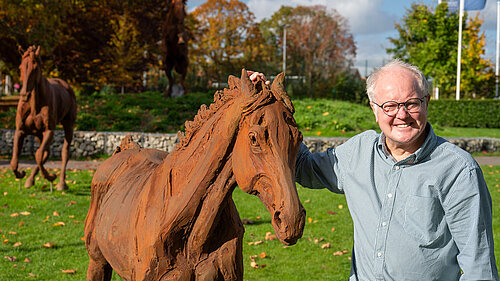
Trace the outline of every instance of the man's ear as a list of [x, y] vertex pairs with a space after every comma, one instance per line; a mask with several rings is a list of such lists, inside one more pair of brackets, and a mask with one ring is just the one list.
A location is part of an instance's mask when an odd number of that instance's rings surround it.
[[370, 102], [370, 106], [375, 116], [376, 120], [377, 124], [378, 122], [378, 114], [377, 116], [378, 105], [377, 107], [374, 103]]

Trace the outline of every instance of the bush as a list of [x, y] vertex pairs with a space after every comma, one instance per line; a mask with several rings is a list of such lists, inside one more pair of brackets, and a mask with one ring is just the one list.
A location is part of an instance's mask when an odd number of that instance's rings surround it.
[[500, 100], [463, 100], [459, 101], [453, 100], [431, 100], [429, 107], [429, 113], [428, 118], [430, 123], [448, 127], [489, 128], [500, 128]]

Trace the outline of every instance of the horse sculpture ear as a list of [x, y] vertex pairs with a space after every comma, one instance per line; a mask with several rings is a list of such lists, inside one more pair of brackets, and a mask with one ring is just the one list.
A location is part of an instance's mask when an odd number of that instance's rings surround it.
[[40, 50], [40, 45], [39, 45], [36, 50], [35, 55], [38, 56], [39, 56]]
[[257, 95], [257, 91], [254, 85], [250, 79], [249, 78], [247, 71], [244, 69], [242, 69], [241, 79], [241, 88], [243, 93], [250, 97], [253, 97], [256, 93]]
[[19, 53], [22, 55], [23, 55], [25, 51], [23, 49], [21, 45], [19, 45], [18, 48]]
[[294, 111], [294, 108], [290, 98], [289, 97], [285, 91], [284, 86], [285, 75], [282, 71], [282, 73], [278, 74], [274, 80], [271, 86], [271, 91], [281, 100], [282, 100], [285, 105], [290, 111], [293, 115]]
[[232, 75], [229, 75], [228, 81], [229, 89], [233, 89], [238, 88], [241, 82], [238, 78]]

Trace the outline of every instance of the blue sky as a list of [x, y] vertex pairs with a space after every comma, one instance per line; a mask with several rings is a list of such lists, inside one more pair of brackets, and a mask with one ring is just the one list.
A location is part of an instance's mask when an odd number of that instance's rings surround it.
[[[439, 0], [322, 0], [243, 0], [255, 15], [257, 21], [270, 16], [279, 9], [281, 5], [295, 6], [300, 5], [322, 5], [335, 9], [348, 20], [350, 28], [355, 40], [357, 48], [357, 53], [355, 65], [359, 70], [362, 75], [369, 74], [373, 67], [378, 67], [391, 58], [386, 54], [385, 49], [392, 46], [389, 42], [388, 37], [397, 37], [397, 33], [394, 28], [394, 22], [400, 22], [406, 10], [410, 8], [412, 3], [419, 2], [435, 7]], [[485, 22], [482, 28], [486, 35], [486, 53], [485, 57], [495, 63], [496, 23], [496, 9], [497, 1], [493, 0], [486, 0], [486, 8], [478, 12], [480, 16]], [[190, 11], [205, 1], [199, 0], [187, 0], [187, 6]], [[470, 14], [475, 15], [476, 11], [470, 12]], [[368, 68], [364, 67], [368, 63]]]

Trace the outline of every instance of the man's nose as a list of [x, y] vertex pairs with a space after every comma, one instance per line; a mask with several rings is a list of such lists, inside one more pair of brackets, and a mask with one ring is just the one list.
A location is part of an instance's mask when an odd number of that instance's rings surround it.
[[408, 113], [409, 114], [405, 105], [404, 104], [400, 104], [398, 107], [397, 114], [396, 112], [396, 117], [400, 119], [407, 117]]

